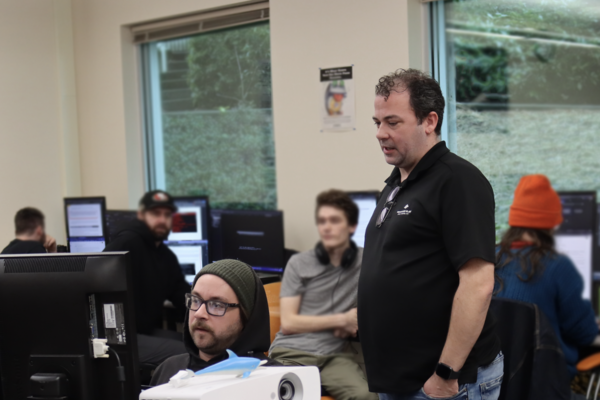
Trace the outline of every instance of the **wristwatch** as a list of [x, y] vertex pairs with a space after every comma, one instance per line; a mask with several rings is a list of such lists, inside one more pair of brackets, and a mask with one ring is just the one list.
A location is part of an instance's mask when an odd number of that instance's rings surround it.
[[449, 366], [445, 364], [440, 362], [441, 363], [438, 363], [436, 368], [435, 373], [443, 379], [446, 380], [450, 380], [457, 379], [460, 375], [460, 371], [455, 371]]

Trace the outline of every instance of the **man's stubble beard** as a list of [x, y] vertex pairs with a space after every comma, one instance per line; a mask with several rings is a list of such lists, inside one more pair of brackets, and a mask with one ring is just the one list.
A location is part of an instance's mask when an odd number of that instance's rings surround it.
[[159, 233], [156, 229], [156, 227], [152, 229], [151, 230], [154, 237], [157, 241], [163, 241], [167, 239], [171, 231], [166, 226], [162, 225], [160, 226], [165, 228], [164, 235], [163, 233]]
[[[199, 350], [209, 355], [215, 356], [223, 352], [231, 346], [238, 338], [243, 328], [241, 321], [239, 319], [235, 324], [231, 326], [217, 338], [213, 330], [202, 321], [195, 321], [189, 328], [194, 343]], [[203, 335], [209, 337], [209, 341], [205, 340], [206, 344], [202, 347], [196, 337], [197, 333], [195, 332], [195, 328], [201, 328], [207, 331]]]

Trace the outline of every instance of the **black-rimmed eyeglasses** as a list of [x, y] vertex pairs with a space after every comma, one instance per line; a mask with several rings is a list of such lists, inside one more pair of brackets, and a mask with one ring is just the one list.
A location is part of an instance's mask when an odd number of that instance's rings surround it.
[[392, 190], [387, 197], [385, 205], [377, 219], [376, 226], [378, 229], [384, 223], [389, 214], [391, 209], [396, 203], [396, 198], [399, 192], [401, 187], [398, 186]]
[[206, 305], [206, 310], [209, 315], [216, 316], [223, 316], [226, 312], [229, 307], [238, 307], [241, 305], [238, 303], [227, 303], [215, 300], [211, 300], [205, 301], [196, 296], [186, 292], [185, 299], [185, 303], [187, 308], [192, 311], [196, 311], [199, 310], [203, 303]]

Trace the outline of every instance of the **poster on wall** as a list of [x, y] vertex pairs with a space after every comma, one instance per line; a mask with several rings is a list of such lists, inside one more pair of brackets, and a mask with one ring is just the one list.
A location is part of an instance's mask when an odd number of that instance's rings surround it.
[[343, 131], [355, 129], [355, 95], [352, 66], [334, 68], [320, 69], [321, 95], [321, 131]]

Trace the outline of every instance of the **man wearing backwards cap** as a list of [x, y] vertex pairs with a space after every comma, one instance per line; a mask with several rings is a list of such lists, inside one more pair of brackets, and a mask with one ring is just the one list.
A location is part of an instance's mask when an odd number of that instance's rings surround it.
[[[183, 338], [187, 353], [171, 357], [161, 364], [154, 374], [151, 382], [152, 386], [167, 383], [171, 377], [181, 370], [189, 369], [198, 371], [228, 358], [227, 349], [234, 351], [238, 356], [268, 359], [264, 354], [269, 348], [270, 336], [269, 311], [265, 292], [262, 283], [249, 265], [237, 260], [224, 259], [207, 265], [196, 275], [191, 293], [186, 296], [186, 304], [189, 314], [185, 317]], [[278, 364], [270, 360], [266, 365]]]
[[163, 303], [167, 298], [180, 312], [182, 316], [185, 312], [185, 294], [189, 292], [190, 287], [183, 275], [178, 261], [175, 255], [163, 242], [169, 235], [172, 225], [172, 215], [177, 209], [171, 196], [163, 191], [157, 190], [146, 193], [140, 201], [137, 219], [122, 226], [104, 251], [128, 251], [130, 256], [133, 280], [133, 293], [136, 317], [136, 325], [138, 336], [138, 350], [140, 362], [158, 364], [170, 356], [183, 353], [185, 350], [179, 333], [161, 330], [163, 311]]

